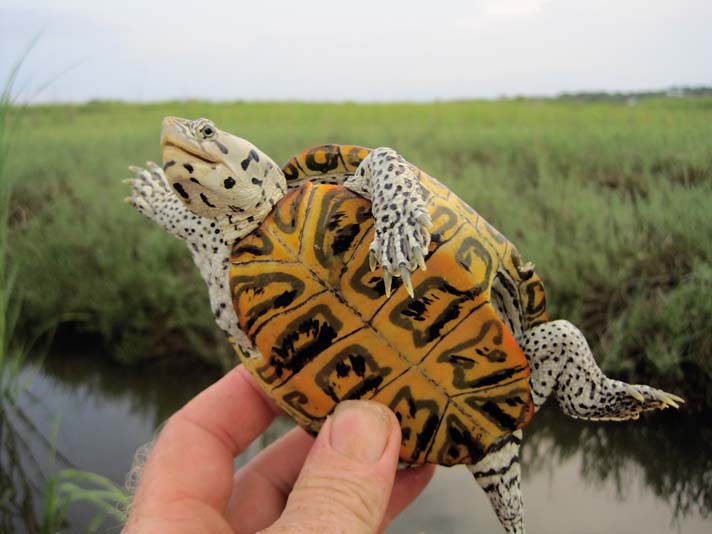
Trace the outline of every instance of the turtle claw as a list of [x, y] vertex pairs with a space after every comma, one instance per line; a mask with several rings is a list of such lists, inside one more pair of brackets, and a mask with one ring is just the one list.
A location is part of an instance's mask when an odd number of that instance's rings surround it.
[[634, 401], [629, 400], [626, 405], [622, 410], [622, 414], [618, 414], [614, 419], [618, 419], [637, 418], [640, 413], [655, 410], [663, 410], [669, 408], [679, 409], [681, 404], [685, 402], [681, 397], [666, 392], [646, 385], [639, 385], [623, 384], [623, 389]]
[[426, 229], [428, 230], [432, 229], [433, 225], [432, 221], [429, 214], [427, 212], [423, 212], [425, 213], [422, 213], [416, 217], [416, 222], [417, 222]]
[[641, 403], [645, 403], [645, 397], [633, 386], [629, 384], [625, 384], [625, 389], [628, 394], [636, 400]]
[[414, 291], [410, 275], [410, 271], [404, 266], [401, 266], [400, 271], [401, 278], [406, 289], [406, 290], [411, 298], [414, 298]]
[[148, 168], [149, 168], [151, 173], [154, 175], [154, 179], [164, 184], [166, 184], [165, 174], [161, 166], [151, 161], [146, 162]]
[[376, 255], [374, 251], [370, 249], [369, 254], [369, 267], [371, 272], [375, 271], [378, 265], [378, 260]]
[[433, 223], [424, 198], [424, 192], [421, 186], [419, 172], [394, 150], [386, 147], [372, 150], [360, 164], [356, 173], [344, 182], [345, 187], [371, 200], [371, 211], [374, 221], [374, 233], [370, 248], [369, 265], [372, 272], [380, 265], [383, 269], [385, 286], [390, 289], [393, 276], [402, 278], [409, 295], [414, 295], [411, 273], [419, 268], [426, 271], [425, 257], [428, 253]]
[[164, 204], [172, 200], [172, 193], [169, 188], [168, 183], [162, 170], [155, 163], [147, 162], [148, 170], [142, 167], [131, 165], [128, 168], [134, 176], [123, 180], [122, 183], [130, 186], [130, 196], [124, 199], [125, 202], [133, 206], [143, 215], [151, 219], [155, 220]]
[[384, 270], [384, 276], [383, 274], [386, 297], [390, 297], [391, 296], [392, 282], [392, 275], [389, 270]]
[[668, 397], [679, 404], [683, 404], [686, 402], [684, 398], [678, 396], [670, 393], [666, 393], [667, 396], [668, 394]]
[[679, 409], [679, 404], [673, 399], [671, 395], [667, 393], [660, 390], [653, 390], [653, 396], [662, 403], [664, 407], [671, 407]]
[[[385, 277], [387, 272], [390, 277], [401, 277], [408, 293], [412, 298], [414, 294], [411, 273], [419, 269], [426, 271], [427, 267], [425, 256], [428, 252], [428, 247], [430, 240], [430, 233], [422, 223], [425, 221], [431, 225], [429, 215], [418, 217], [415, 225], [410, 226], [406, 225], [400, 232], [396, 229], [381, 223], [382, 228], [370, 245], [369, 264], [371, 271], [375, 271], [380, 263]], [[378, 219], [375, 224], [379, 226]]]
[[427, 267], [425, 262], [423, 253], [420, 248], [416, 248], [413, 250], [413, 254], [415, 258], [418, 265], [422, 271], [427, 271]]

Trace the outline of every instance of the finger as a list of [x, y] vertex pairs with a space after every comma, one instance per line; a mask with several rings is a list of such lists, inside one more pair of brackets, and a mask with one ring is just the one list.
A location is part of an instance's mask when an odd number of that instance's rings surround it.
[[313, 438], [300, 428], [295, 428], [264, 450], [235, 474], [233, 492], [226, 510], [226, 517], [235, 532], [255, 532], [267, 527], [276, 521], [284, 509], [289, 494], [298, 476], [307, 455], [314, 442]]
[[[196, 504], [222, 513], [232, 491], [233, 459], [267, 428], [276, 415], [276, 409], [261, 392], [246, 370], [239, 367], [202, 392], [171, 417], [163, 428], [149, 457], [140, 480], [131, 514], [133, 519], [158, 514], [169, 519], [171, 514], [167, 507], [178, 513], [178, 507], [172, 505], [179, 502]], [[181, 515], [189, 510], [180, 510]]]
[[[295, 428], [256, 456], [251, 462], [236, 473], [232, 495], [226, 511], [226, 517], [236, 533], [259, 531], [274, 523], [282, 512], [314, 439], [300, 428]], [[431, 480], [435, 470], [435, 465], [425, 465], [398, 470], [389, 503], [380, 529], [381, 531], [419, 495]]]
[[400, 469], [396, 474], [395, 481], [389, 504], [385, 513], [384, 519], [378, 531], [383, 531], [394, 518], [398, 515], [423, 491], [434, 475], [435, 469], [435, 464]]
[[393, 486], [400, 447], [400, 427], [393, 413], [386, 406], [370, 401], [347, 401], [338, 405], [332, 416], [324, 424], [307, 458], [300, 474], [288, 499], [284, 512], [278, 521], [264, 532], [270, 534], [293, 532], [327, 532], [370, 533], [377, 530], [384, 517]]

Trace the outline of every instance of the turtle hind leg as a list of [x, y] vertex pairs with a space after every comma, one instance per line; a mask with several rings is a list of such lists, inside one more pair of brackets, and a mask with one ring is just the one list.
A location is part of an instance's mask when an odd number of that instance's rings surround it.
[[467, 466], [468, 468], [487, 495], [494, 510], [504, 529], [507, 534], [524, 534], [523, 517], [523, 499], [520, 486], [521, 474], [519, 459], [519, 451], [522, 438], [522, 431], [518, 430], [513, 433], [504, 437], [494, 444], [486, 456], [476, 464]]
[[569, 416], [591, 420], [618, 420], [637, 419], [643, 412], [675, 407], [684, 402], [681, 398], [646, 385], [633, 385], [606, 377], [597, 365], [586, 340], [581, 332], [568, 321], [559, 320], [546, 323], [525, 332], [518, 341], [528, 358], [531, 369], [530, 384], [535, 405], [538, 409], [550, 394], [554, 393], [563, 411]]

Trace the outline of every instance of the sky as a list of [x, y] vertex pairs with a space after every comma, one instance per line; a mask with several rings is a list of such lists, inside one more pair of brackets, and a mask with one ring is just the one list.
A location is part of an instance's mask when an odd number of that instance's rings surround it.
[[94, 99], [153, 101], [176, 99], [351, 101], [425, 101], [529, 95], [547, 96], [585, 90], [629, 91], [712, 84], [712, 0], [355, 0], [350, 2], [311, 0], [210, 0], [194, 1], [1, 0], [0, 5], [0, 76], [5, 80], [12, 67], [34, 41], [23, 62], [15, 91], [20, 100], [34, 102], [82, 102]]

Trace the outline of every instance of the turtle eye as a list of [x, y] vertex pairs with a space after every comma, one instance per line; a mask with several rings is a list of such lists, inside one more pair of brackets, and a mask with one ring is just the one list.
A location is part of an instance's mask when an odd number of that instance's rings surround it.
[[217, 132], [215, 125], [210, 121], [206, 119], [199, 119], [194, 121], [192, 125], [193, 132], [199, 137], [205, 140], [209, 139], [215, 136]]
[[199, 132], [204, 139], [208, 139], [214, 136], [215, 134], [215, 128], [208, 124], [201, 128]]

